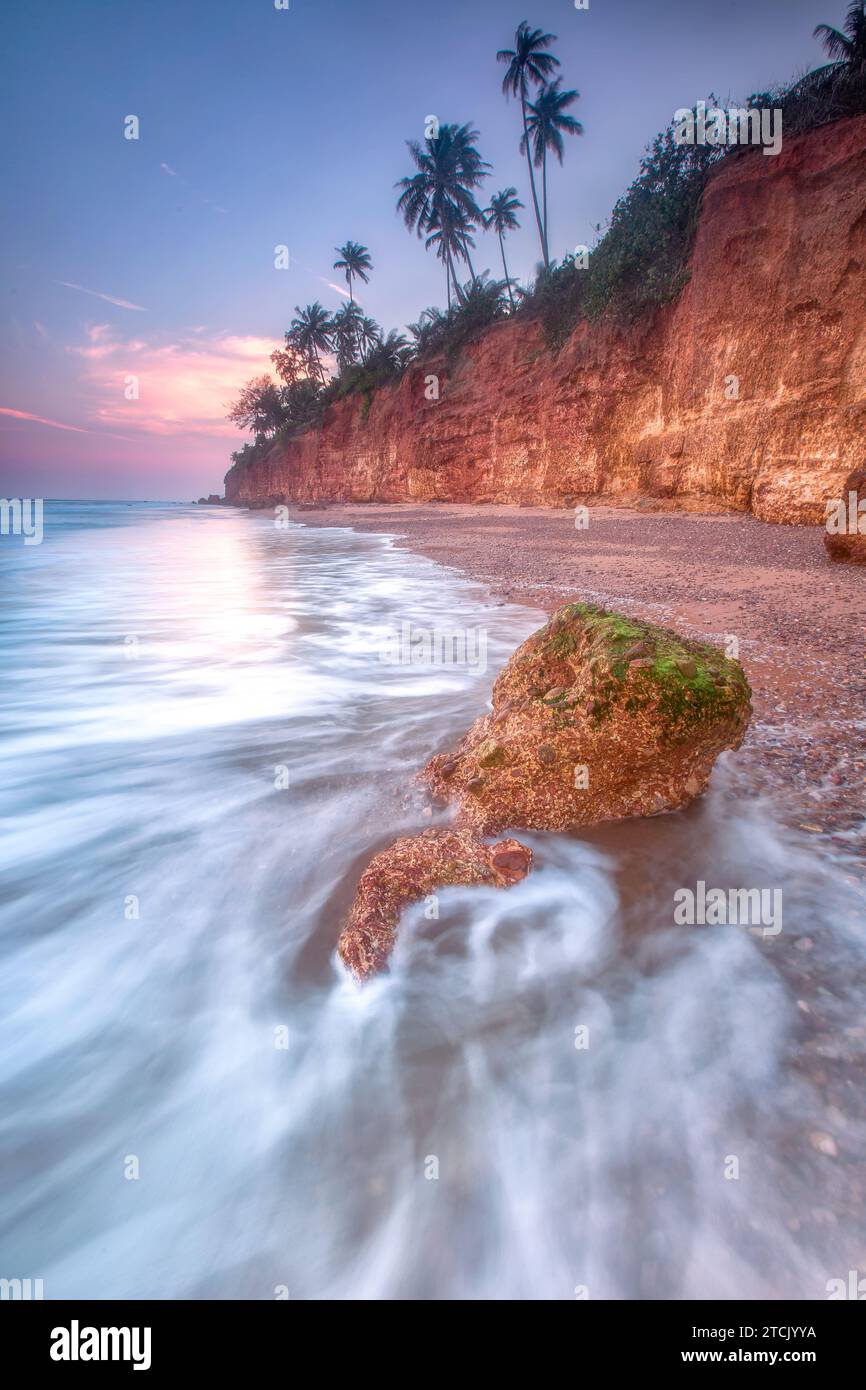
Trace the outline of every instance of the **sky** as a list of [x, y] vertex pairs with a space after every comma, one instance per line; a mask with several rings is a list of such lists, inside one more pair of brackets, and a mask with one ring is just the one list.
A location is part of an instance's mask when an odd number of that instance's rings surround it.
[[[298, 306], [318, 299], [333, 311], [346, 297], [334, 250], [348, 238], [368, 246], [375, 270], [360, 302], [386, 329], [401, 328], [446, 297], [442, 267], [396, 214], [394, 183], [412, 169], [404, 142], [423, 138], [426, 117], [476, 126], [482, 155], [494, 166], [485, 193], [514, 185], [525, 205], [522, 228], [507, 241], [510, 272], [526, 282], [539, 259], [525, 162], [519, 152], [519, 106], [503, 97], [496, 50], [509, 47], [521, 19], [555, 34], [564, 85], [581, 93], [573, 110], [586, 132], [568, 140], [564, 165], [550, 172], [551, 254], [560, 257], [578, 244], [590, 244], [636, 173], [643, 147], [683, 108], [712, 92], [725, 103], [786, 81], [823, 60], [814, 24], [842, 25], [847, 0], [589, 0], [588, 10], [559, 0], [287, 0], [183, 0], [5, 0], [0, 30], [0, 124], [4, 191], [0, 244], [0, 496], [183, 500], [221, 490], [230, 455], [245, 439], [224, 417], [241, 384], [264, 371]], [[475, 268], [502, 274], [496, 237], [479, 234]], [[289, 269], [276, 269], [274, 248], [289, 247]], [[139, 139], [124, 138], [130, 115], [138, 117]]]

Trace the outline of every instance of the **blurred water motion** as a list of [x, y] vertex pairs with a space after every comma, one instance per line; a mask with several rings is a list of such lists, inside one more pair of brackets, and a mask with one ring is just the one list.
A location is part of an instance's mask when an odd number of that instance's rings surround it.
[[[2, 960], [0, 1276], [43, 1278], [48, 1297], [177, 1297], [328, 1298], [826, 1297], [825, 1284], [864, 1258], [863, 1217], [849, 1165], [816, 1152], [808, 1134], [833, 1127], [825, 1075], [802, 1066], [798, 1047], [816, 1009], [828, 1036], [855, 1037], [862, 948], [847, 927], [860, 909], [847, 878], [777, 830], [765, 807], [733, 799], [724, 760], [705, 799], [685, 814], [603, 829], [584, 837], [530, 836], [538, 869], [512, 891], [443, 891], [438, 922], [409, 911], [390, 974], [359, 991], [339, 970], [333, 949], [360, 865], [394, 835], [426, 824], [407, 793], [415, 771], [482, 711], [497, 669], [543, 615], [491, 602], [484, 590], [382, 538], [335, 529], [277, 528], [269, 515], [139, 504], [47, 504], [44, 544], [0, 547]], [[785, 888], [785, 932], [770, 944], [738, 928], [674, 928], [673, 892], [698, 880]], [[484, 629], [488, 668], [383, 664], [381, 631], [415, 627]], [[818, 1001], [798, 1007], [791, 942], [808, 930], [822, 972]], [[841, 1146], [864, 1139], [852, 1112]]]

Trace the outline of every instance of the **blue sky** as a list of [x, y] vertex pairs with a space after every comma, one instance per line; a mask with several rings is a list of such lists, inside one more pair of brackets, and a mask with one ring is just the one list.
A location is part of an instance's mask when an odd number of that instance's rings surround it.
[[[488, 191], [515, 184], [526, 206], [523, 228], [509, 242], [510, 270], [525, 280], [538, 260], [516, 104], [503, 98], [496, 49], [509, 46], [521, 18], [556, 34], [565, 85], [581, 91], [575, 111], [587, 133], [568, 142], [565, 166], [551, 173], [551, 252], [558, 256], [593, 235], [636, 172], [642, 148], [675, 112], [709, 93], [740, 99], [822, 61], [812, 30], [819, 21], [842, 25], [846, 0], [590, 0], [589, 11], [577, 11], [572, 0], [437, 0], [290, 0], [289, 11], [277, 11], [272, 0], [7, 0], [2, 21], [0, 108], [5, 175], [0, 302], [3, 378], [0, 412], [0, 490], [4, 495], [179, 498], [220, 490], [229, 454], [242, 440], [221, 419], [236, 387], [261, 369], [298, 305], [315, 300], [338, 307], [333, 248], [349, 237], [369, 246], [375, 269], [361, 302], [387, 328], [405, 326], [425, 305], [445, 300], [441, 266], [396, 216], [394, 184], [410, 167], [404, 141], [422, 137], [426, 115], [477, 126], [483, 155], [494, 165]], [[484, 237], [474, 258], [477, 268], [499, 269], [496, 239]], [[274, 245], [290, 247], [290, 270], [274, 270]], [[140, 118], [140, 140], [123, 139], [124, 117]], [[138, 400], [124, 396], [129, 375], [138, 376]]]

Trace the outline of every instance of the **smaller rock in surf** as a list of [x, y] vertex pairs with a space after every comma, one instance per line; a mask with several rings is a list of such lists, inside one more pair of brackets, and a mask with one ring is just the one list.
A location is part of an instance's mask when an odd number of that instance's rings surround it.
[[393, 948], [401, 912], [409, 903], [422, 899], [444, 887], [458, 885], [485, 885], [506, 888], [522, 880], [531, 868], [532, 851], [511, 838], [490, 845], [468, 832], [434, 827], [415, 836], [403, 837], [372, 859], [360, 878], [351, 912], [338, 942], [338, 952], [344, 963], [360, 981], [383, 968]]

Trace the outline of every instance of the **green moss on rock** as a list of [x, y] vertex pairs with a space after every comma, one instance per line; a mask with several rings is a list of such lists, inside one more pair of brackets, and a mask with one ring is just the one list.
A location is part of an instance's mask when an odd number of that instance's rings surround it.
[[[672, 631], [587, 603], [570, 603], [558, 610], [525, 649], [516, 665], [535, 670], [534, 685], [571, 687], [589, 677], [592, 702], [591, 718], [596, 728], [609, 718], [621, 701], [629, 714], [655, 705], [672, 741], [687, 737], [696, 724], [723, 719], [748, 705], [751, 693], [742, 667], [713, 645], [684, 639]], [[629, 659], [637, 648], [641, 657]], [[533, 698], [547, 700], [546, 692]]]

